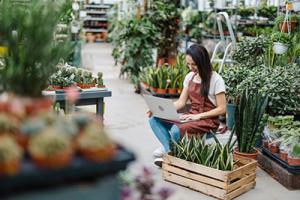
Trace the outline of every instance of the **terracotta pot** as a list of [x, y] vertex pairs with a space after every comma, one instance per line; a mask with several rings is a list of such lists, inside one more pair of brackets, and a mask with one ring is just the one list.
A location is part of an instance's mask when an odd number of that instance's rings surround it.
[[18, 174], [19, 170], [20, 172], [21, 166], [21, 160], [13, 160], [8, 162], [2, 163], [0, 163], [0, 176], [3, 175], [14, 175]]
[[62, 86], [52, 85], [50, 86], [52, 86], [54, 90], [58, 90], [62, 89]]
[[110, 145], [105, 148], [93, 149], [80, 149], [79, 151], [82, 157], [88, 160], [96, 162], [101, 162], [110, 160], [116, 155], [117, 151], [117, 150], [114, 145]]
[[269, 150], [273, 153], [279, 153], [279, 146], [276, 144], [274, 144], [270, 143], [269, 146]]
[[160, 65], [164, 65], [165, 63], [165, 58], [160, 58], [159, 57], [158, 62], [159, 67]]
[[[284, 33], [288, 33], [288, 22], [282, 22], [284, 23], [280, 23], [279, 27], [281, 31], [286, 32]], [[290, 24], [291, 31], [294, 31], [296, 29], [297, 25], [297, 21], [291, 21]]]
[[263, 147], [268, 148], [269, 143], [268, 140], [263, 140]]
[[19, 133], [15, 134], [12, 135], [14, 136], [12, 136], [17, 143], [25, 150], [26, 150], [29, 142], [29, 137], [23, 134]]
[[53, 102], [53, 100], [49, 98], [45, 97], [44, 98], [40, 98], [34, 99], [35, 98], [28, 99], [27, 103], [25, 104], [25, 108], [26, 112], [28, 115], [35, 114], [40, 112], [49, 111], [51, 109]]
[[83, 89], [87, 89], [91, 87], [90, 84], [84, 84], [82, 83], [80, 87]]
[[177, 88], [177, 93], [180, 94], [181, 94], [183, 89]]
[[256, 153], [245, 153], [239, 152], [237, 146], [234, 150], [234, 154], [239, 156], [252, 159], [257, 160], [258, 151], [255, 149], [254, 148], [255, 152]]
[[106, 86], [105, 85], [99, 86], [97, 85], [98, 88], [105, 88]]
[[73, 153], [71, 149], [69, 149], [65, 151], [56, 155], [53, 155], [48, 157], [40, 155], [36, 155], [30, 152], [29, 152], [33, 161], [34, 161], [35, 165], [41, 168], [54, 169], [62, 168], [68, 166], [70, 163], [73, 157]]
[[77, 86], [81, 88], [82, 84], [82, 83], [79, 82], [75, 84], [77, 85]]
[[144, 87], [145, 89], [149, 89], [151, 87], [145, 82], [143, 82]]
[[96, 83], [92, 83], [88, 85], [91, 87], [95, 87], [96, 85]]
[[151, 86], [150, 85], [150, 90], [152, 90], [152, 92], [156, 93], [157, 92], [157, 88], [155, 88]]
[[280, 159], [286, 161], [287, 161], [288, 153], [285, 151], [280, 150]]
[[296, 166], [300, 166], [300, 157], [296, 157], [298, 158], [289, 156], [288, 155], [287, 160], [289, 165]]
[[176, 94], [177, 93], [177, 89], [175, 88], [168, 88], [168, 93], [171, 94]]
[[10, 109], [10, 103], [6, 102], [0, 102], [0, 112], [8, 112]]
[[169, 65], [175, 66], [176, 64], [176, 56], [171, 56], [169, 57], [168, 57], [167, 61]]
[[167, 93], [167, 89], [157, 88], [157, 89], [156, 93], [159, 94], [166, 94]]

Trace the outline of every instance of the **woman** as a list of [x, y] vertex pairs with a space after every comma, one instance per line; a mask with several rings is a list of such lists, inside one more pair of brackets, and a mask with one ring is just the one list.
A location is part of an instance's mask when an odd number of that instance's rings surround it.
[[[154, 156], [160, 158], [162, 157], [163, 153], [170, 151], [169, 143], [171, 139], [178, 141], [186, 134], [193, 134], [202, 135], [210, 131], [217, 131], [219, 124], [218, 116], [225, 114], [226, 110], [225, 85], [223, 80], [220, 75], [213, 71], [208, 52], [203, 46], [197, 45], [193, 45], [186, 51], [186, 62], [191, 72], [186, 75], [183, 86], [183, 90], [178, 100], [174, 104], [177, 110], [179, 110], [185, 107], [187, 100], [190, 100], [191, 106], [189, 112], [182, 115], [181, 119], [190, 121], [183, 123], [179, 123], [167, 121], [154, 117], [150, 117], [150, 125], [154, 133], [163, 146], [163, 148], [159, 148], [153, 152]], [[161, 159], [156, 160], [158, 165]]]

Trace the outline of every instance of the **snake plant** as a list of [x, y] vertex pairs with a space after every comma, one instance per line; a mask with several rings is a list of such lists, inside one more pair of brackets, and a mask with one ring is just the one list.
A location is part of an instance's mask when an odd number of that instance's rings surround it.
[[248, 153], [253, 152], [253, 148], [255, 145], [261, 133], [259, 129], [260, 129], [260, 123], [263, 117], [268, 101], [268, 97], [265, 95], [263, 95], [258, 92], [250, 94], [249, 95], [248, 90], [244, 91], [240, 100], [240, 104], [237, 107], [235, 113], [235, 126], [232, 132], [236, 133], [238, 144], [238, 148], [239, 152]]
[[231, 134], [228, 142], [224, 145], [221, 144], [218, 139], [214, 135], [215, 143], [210, 144], [206, 144], [206, 135], [203, 136], [202, 139], [194, 135], [190, 137], [186, 135], [182, 138], [182, 140], [178, 142], [172, 141], [170, 146], [172, 155], [179, 158], [192, 162], [221, 170], [228, 171], [234, 170], [233, 169], [234, 162], [233, 159], [232, 149], [235, 142], [232, 143], [232, 138], [233, 134]]

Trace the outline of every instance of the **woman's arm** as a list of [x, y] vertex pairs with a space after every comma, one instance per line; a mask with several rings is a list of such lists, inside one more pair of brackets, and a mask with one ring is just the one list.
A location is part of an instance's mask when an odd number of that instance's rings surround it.
[[222, 115], [226, 113], [226, 102], [225, 93], [223, 92], [216, 95], [216, 104], [217, 102], [216, 108], [207, 112], [202, 113], [198, 114], [191, 114], [182, 116], [182, 119], [199, 120], [209, 118], [211, 118]]
[[188, 88], [186, 87], [184, 87], [182, 92], [178, 100], [174, 102], [174, 104], [176, 108], [176, 110], [180, 110], [181, 109], [185, 106], [188, 99]]

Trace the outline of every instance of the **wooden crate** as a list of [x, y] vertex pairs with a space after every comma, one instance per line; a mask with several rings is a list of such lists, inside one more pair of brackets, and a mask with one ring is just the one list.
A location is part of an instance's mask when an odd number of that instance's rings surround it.
[[162, 167], [163, 171], [163, 176], [164, 180], [175, 183], [179, 185], [187, 187], [194, 190], [198, 191], [207, 195], [215, 197], [219, 199], [223, 199], [227, 200], [232, 199], [250, 190], [255, 187], [256, 181], [255, 182], [256, 176], [257, 161], [243, 158], [235, 156], [234, 159], [239, 161], [233, 171], [223, 171], [197, 164], [165, 154], [163, 158], [163, 163]]

